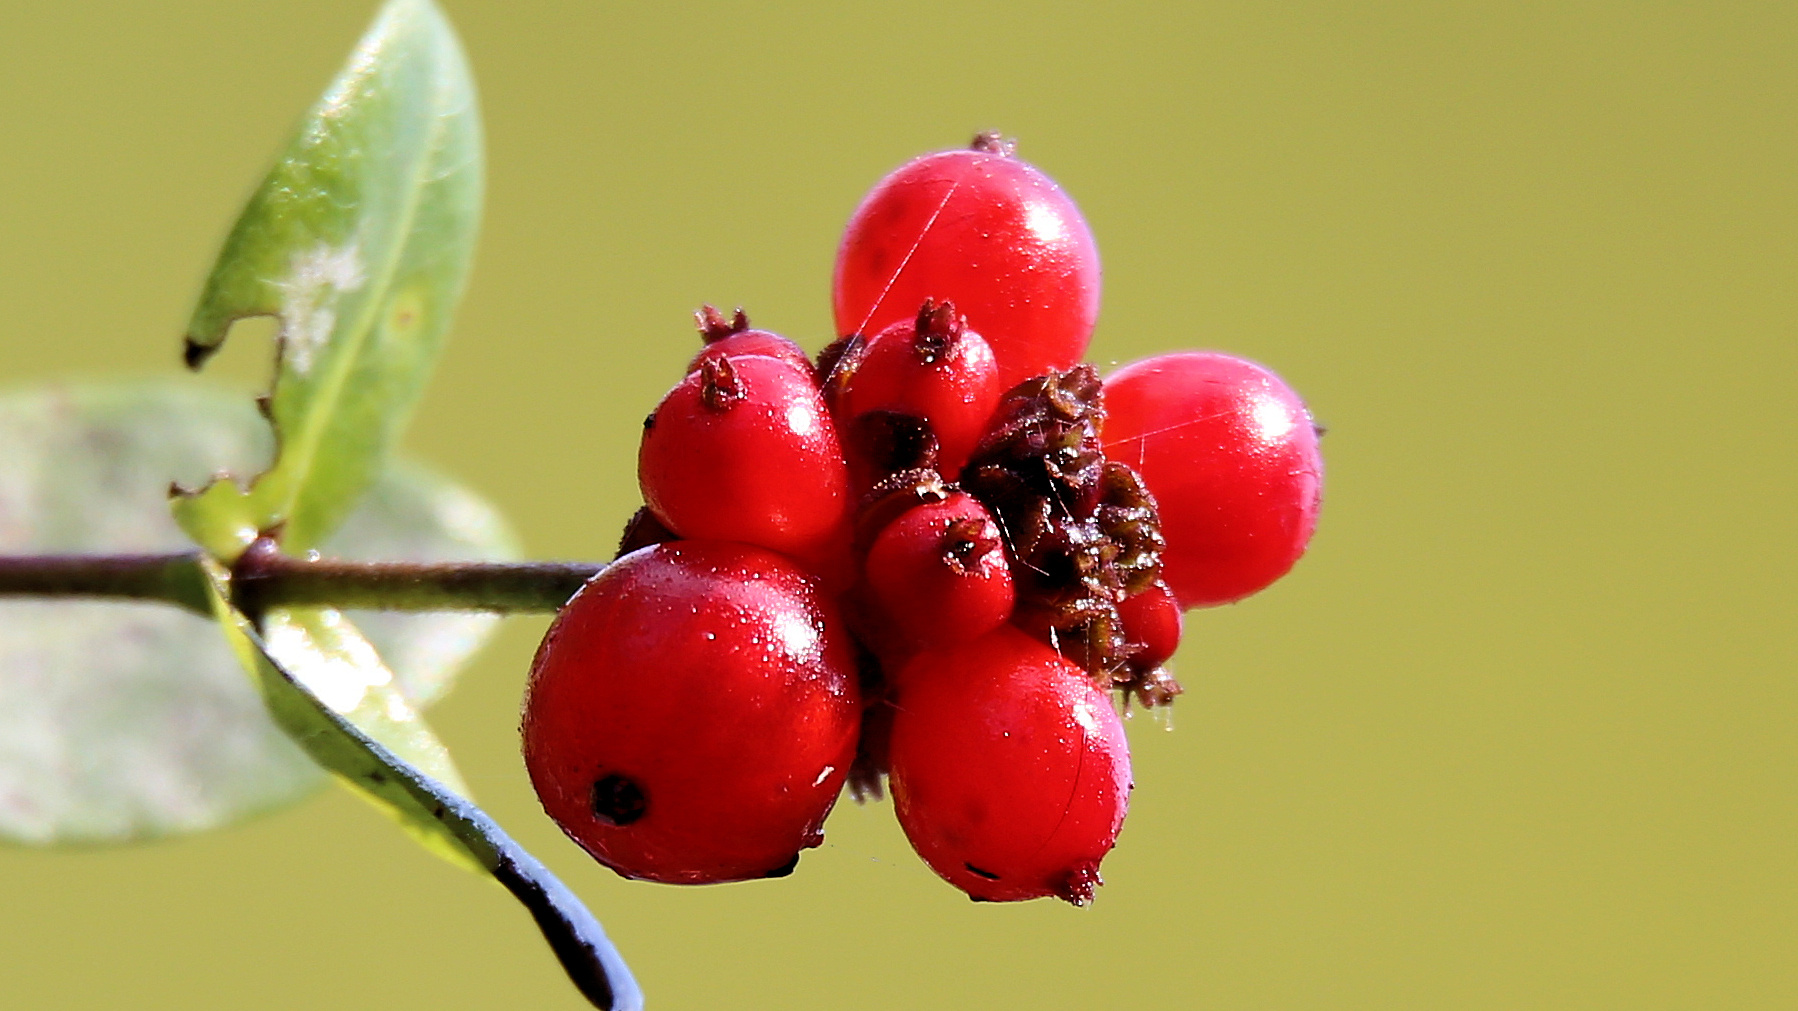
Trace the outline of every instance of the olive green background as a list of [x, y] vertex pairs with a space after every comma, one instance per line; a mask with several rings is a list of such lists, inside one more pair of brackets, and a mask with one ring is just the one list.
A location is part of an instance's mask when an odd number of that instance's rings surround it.
[[[1177, 669], [1190, 688], [1170, 720], [1134, 719], [1137, 794], [1095, 908], [972, 905], [911, 856], [886, 804], [837, 810], [826, 843], [788, 880], [693, 890], [625, 882], [587, 860], [538, 811], [515, 753], [517, 698], [542, 620], [515, 619], [435, 716], [483, 803], [589, 901], [632, 962], [655, 1008], [1786, 1008], [1798, 1006], [1798, 705], [1794, 624], [1797, 218], [1798, 8], [1788, 3], [594, 4], [449, 0], [484, 96], [491, 165], [487, 223], [468, 299], [409, 446], [499, 500], [539, 557], [602, 558], [634, 503], [637, 425], [696, 345], [685, 317], [701, 300], [736, 305], [814, 349], [829, 337], [827, 284], [838, 230], [864, 189], [901, 160], [998, 126], [1083, 204], [1106, 260], [1105, 308], [1091, 357], [1102, 364], [1189, 345], [1227, 349], [1272, 364], [1328, 423], [1326, 503], [1313, 549], [1284, 583], [1238, 607], [1192, 614]], [[175, 370], [189, 301], [241, 199], [373, 13], [368, 0], [6, 3], [0, 27], [0, 379]], [[125, 852], [0, 851], [0, 1005], [9, 1008], [579, 1008], [523, 911], [498, 889], [427, 857], [358, 800], [337, 793], [240, 829]], [[221, 367], [248, 388], [264, 361], [268, 328], [248, 325]]]

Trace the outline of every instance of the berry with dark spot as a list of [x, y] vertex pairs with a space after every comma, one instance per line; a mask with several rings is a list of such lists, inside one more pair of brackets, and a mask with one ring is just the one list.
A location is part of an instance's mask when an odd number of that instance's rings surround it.
[[527, 770], [547, 813], [582, 847], [622, 876], [677, 883], [742, 880], [788, 874], [800, 850], [820, 844], [823, 824], [856, 755], [861, 706], [854, 646], [833, 605], [811, 577], [780, 555], [748, 545], [713, 541], [676, 541], [648, 547], [626, 556], [595, 577], [563, 608], [535, 656], [521, 726]]
[[1014, 901], [1053, 895], [1080, 906], [1089, 903], [1100, 880], [1099, 867], [1121, 830], [1132, 782], [1130, 760], [1122, 724], [1107, 694], [1083, 671], [1037, 641], [1006, 625], [974, 641], [918, 654], [897, 674], [889, 750], [889, 784], [901, 825], [914, 848], [938, 874], [977, 900]]

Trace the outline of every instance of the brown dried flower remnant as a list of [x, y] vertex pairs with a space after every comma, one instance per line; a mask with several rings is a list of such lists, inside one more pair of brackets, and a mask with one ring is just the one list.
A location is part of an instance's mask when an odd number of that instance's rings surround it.
[[1162, 538], [1155, 503], [1137, 474], [1123, 463], [1106, 459], [1098, 441], [1103, 418], [1101, 383], [1090, 365], [1025, 380], [1006, 395], [985, 438], [960, 476], [961, 487], [981, 500], [993, 514], [1004, 534], [1019, 597], [1013, 623], [1043, 640], [1106, 684], [1131, 694], [1146, 705], [1166, 704], [1180, 688], [1161, 668], [1145, 669], [1131, 660], [1141, 647], [1128, 641], [1116, 605], [1150, 586], [1159, 575]]

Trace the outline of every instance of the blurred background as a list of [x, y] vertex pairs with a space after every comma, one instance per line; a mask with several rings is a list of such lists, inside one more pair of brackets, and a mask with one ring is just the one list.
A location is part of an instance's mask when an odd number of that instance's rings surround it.
[[[1797, 7], [1772, 3], [595, 4], [448, 0], [482, 90], [490, 147], [487, 222], [466, 304], [408, 445], [502, 504], [538, 558], [604, 558], [636, 500], [638, 425], [697, 345], [687, 315], [702, 301], [736, 306], [814, 350], [830, 338], [828, 280], [839, 230], [866, 187], [904, 159], [998, 127], [1082, 203], [1106, 260], [1105, 308], [1090, 357], [1103, 365], [1193, 345], [1242, 353], [1280, 370], [1327, 424], [1325, 506], [1313, 549], [1285, 581], [1236, 607], [1192, 614], [1176, 670], [1190, 689], [1167, 720], [1132, 721], [1138, 791], [1095, 907], [972, 905], [912, 857], [887, 805], [842, 805], [793, 878], [696, 890], [622, 881], [587, 859], [541, 815], [516, 754], [517, 701], [543, 619], [514, 619], [434, 716], [485, 807], [579, 891], [609, 928], [657, 1008], [1785, 1008], [1798, 1006], [1798, 713], [1793, 440], [1798, 433], [1798, 202], [1794, 196]], [[243, 197], [374, 13], [371, 0], [115, 2], [7, 3], [0, 37], [0, 380], [175, 371], [190, 301]], [[0, 1003], [10, 1008], [581, 1008], [524, 912], [498, 889], [426, 856], [362, 802], [333, 790], [295, 809], [220, 833], [127, 850], [0, 852]], [[267, 357], [268, 328], [248, 326], [222, 371], [249, 390]]]

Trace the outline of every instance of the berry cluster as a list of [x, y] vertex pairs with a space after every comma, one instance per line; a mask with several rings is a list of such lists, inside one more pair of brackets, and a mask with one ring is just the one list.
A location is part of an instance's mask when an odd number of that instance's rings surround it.
[[885, 178], [854, 212], [838, 255], [833, 288], [838, 339], [812, 360], [792, 341], [706, 306], [697, 317], [705, 346], [645, 423], [638, 468], [645, 505], [627, 526], [617, 561], [585, 586], [557, 617], [535, 659], [523, 723], [526, 765], [548, 813], [594, 857], [624, 876], [689, 884], [786, 875], [822, 836], [822, 822], [846, 784], [860, 799], [890, 788], [905, 835], [935, 872], [980, 901], [1051, 896], [1086, 904], [1121, 826], [1133, 780], [1115, 692], [1149, 707], [1168, 704], [1181, 688], [1164, 666], [1179, 645], [1183, 610], [1235, 601], [1273, 582], [1299, 558], [1314, 526], [1321, 469], [1314, 426], [1302, 402], [1270, 371], [1231, 356], [1187, 351], [1133, 363], [1104, 380], [1081, 360], [1098, 311], [1100, 270], [1092, 235], [1071, 199], [994, 135], [969, 148], [920, 157]]

